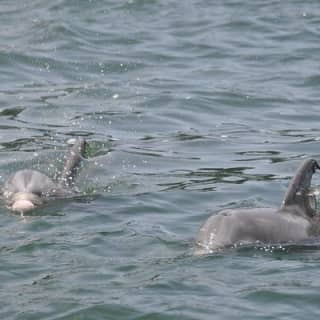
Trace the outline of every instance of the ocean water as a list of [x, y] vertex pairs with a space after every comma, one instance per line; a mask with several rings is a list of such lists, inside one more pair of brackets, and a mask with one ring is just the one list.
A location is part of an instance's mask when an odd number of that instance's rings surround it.
[[0, 185], [13, 171], [23, 168], [35, 168], [55, 178], [61, 167], [61, 160], [71, 137], [84, 136], [88, 140], [89, 150], [77, 182], [79, 198], [56, 201], [26, 217], [10, 213], [2, 203], [0, 210], [0, 318], [13, 320], [148, 319], [314, 319], [320, 315], [320, 245], [315, 243], [278, 246], [240, 248], [202, 257], [193, 256], [194, 240], [200, 226], [211, 214], [228, 207], [279, 206], [290, 179], [302, 160], [308, 158], [320, 159], [320, 73], [319, 69], [320, 3], [315, 0], [298, 1], [178, 0], [33, 0], [29, 1], [1, 0], [0, 6]]

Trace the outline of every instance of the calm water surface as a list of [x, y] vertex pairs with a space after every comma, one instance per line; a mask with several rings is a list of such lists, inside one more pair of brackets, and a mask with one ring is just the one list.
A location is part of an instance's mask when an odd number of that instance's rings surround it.
[[0, 4], [0, 166], [1, 185], [12, 171], [23, 168], [36, 168], [54, 177], [61, 168], [61, 161], [68, 140], [74, 136], [85, 136], [90, 144], [88, 156], [78, 180], [78, 189], [84, 194], [76, 199], [56, 202], [22, 219], [0, 205], [0, 318], [13, 320], [148, 319], [316, 319], [320, 314], [320, 246], [314, 243], [284, 247], [244, 248], [205, 257], [192, 256], [193, 240], [202, 222], [213, 212], [226, 207], [279, 206], [289, 180], [302, 159], [313, 157], [320, 160], [320, 74], [319, 70], [320, 4], [317, 0], [300, 1], [176, 0], [92, 0], [22, 1], [2, 0]]

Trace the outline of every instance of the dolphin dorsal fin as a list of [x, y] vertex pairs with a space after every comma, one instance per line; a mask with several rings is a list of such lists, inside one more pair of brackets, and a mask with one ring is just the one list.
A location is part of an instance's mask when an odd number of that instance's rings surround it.
[[320, 167], [316, 160], [312, 159], [308, 159], [303, 162], [297, 170], [295, 176], [291, 180], [289, 184], [288, 189], [284, 197], [282, 204], [281, 209], [283, 209], [288, 206], [297, 205], [304, 209], [309, 216], [314, 216], [314, 210], [310, 206], [308, 202], [308, 198], [307, 194], [311, 184], [312, 177], [316, 170], [320, 168]]
[[83, 158], [86, 146], [86, 141], [83, 137], [79, 137], [74, 144], [65, 157], [65, 161], [61, 176], [59, 180], [59, 184], [68, 187], [72, 186], [75, 176]]

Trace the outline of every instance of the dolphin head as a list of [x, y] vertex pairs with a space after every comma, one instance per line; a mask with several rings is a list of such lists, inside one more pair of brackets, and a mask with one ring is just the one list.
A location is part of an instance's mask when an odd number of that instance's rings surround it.
[[35, 170], [20, 170], [13, 174], [5, 183], [3, 192], [3, 196], [6, 206], [11, 210], [17, 212], [24, 213], [34, 209], [44, 204], [49, 197], [60, 196], [63, 192], [63, 190], [47, 176]]
[[85, 152], [86, 144], [86, 140], [80, 137], [76, 141], [66, 157], [63, 171], [59, 180], [55, 182], [47, 176], [39, 171], [26, 169], [17, 171], [5, 182], [2, 192], [3, 197], [6, 205], [10, 210], [23, 213], [39, 207], [51, 198], [63, 198], [73, 193], [72, 192], [71, 188], [74, 184], [74, 179], [80, 167], [81, 162]]

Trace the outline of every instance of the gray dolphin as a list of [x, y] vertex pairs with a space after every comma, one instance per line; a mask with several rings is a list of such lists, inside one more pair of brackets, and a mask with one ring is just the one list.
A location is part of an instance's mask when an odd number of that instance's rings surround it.
[[202, 225], [196, 238], [196, 254], [206, 254], [217, 251], [224, 248], [243, 244], [262, 243], [270, 244], [294, 242], [305, 240], [319, 233], [319, 219], [316, 215], [316, 210], [310, 202], [309, 192], [312, 176], [319, 167], [318, 163], [314, 159], [304, 161], [298, 169], [295, 176], [292, 178], [280, 208], [249, 208], [229, 209], [223, 210], [209, 217], [206, 222]]
[[24, 213], [40, 206], [50, 199], [55, 198], [63, 198], [71, 195], [72, 193], [70, 188], [74, 183], [74, 179], [80, 164], [83, 155], [85, 151], [86, 142], [84, 138], [78, 138], [66, 157], [64, 167], [60, 179], [56, 182], [41, 172], [27, 169], [18, 171], [11, 175], [4, 185], [3, 190], [3, 196], [5, 204], [10, 210], [22, 213]]

